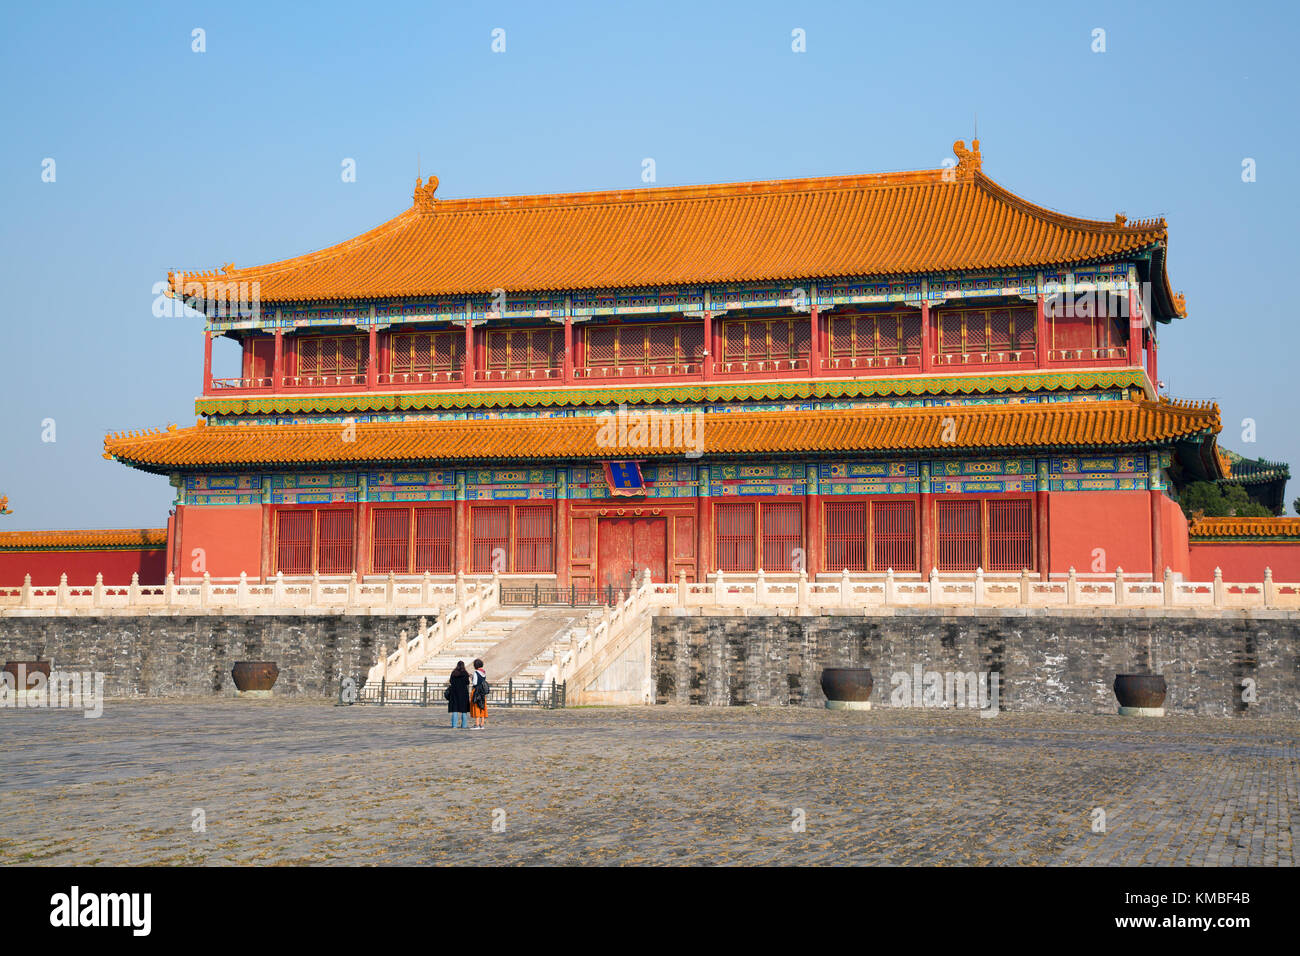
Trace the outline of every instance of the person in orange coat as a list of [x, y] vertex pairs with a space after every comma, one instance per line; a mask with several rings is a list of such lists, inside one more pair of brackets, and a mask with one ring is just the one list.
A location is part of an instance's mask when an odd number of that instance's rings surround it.
[[470, 677], [470, 717], [474, 720], [474, 729], [484, 729], [487, 715], [486, 700], [488, 685], [484, 668], [484, 662], [480, 659], [475, 659], [473, 663], [474, 669]]

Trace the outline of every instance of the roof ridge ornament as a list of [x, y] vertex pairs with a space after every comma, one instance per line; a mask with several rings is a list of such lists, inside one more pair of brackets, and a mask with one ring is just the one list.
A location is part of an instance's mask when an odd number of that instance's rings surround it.
[[434, 196], [439, 184], [439, 180], [437, 176], [432, 175], [426, 180], [417, 177], [413, 198], [413, 204], [418, 210], [430, 211], [434, 209], [439, 200]]
[[957, 169], [972, 173], [982, 171], [982, 158], [980, 152], [980, 140], [977, 138], [972, 140], [972, 147], [967, 149], [964, 140], [959, 140], [953, 143], [953, 153], [957, 160]]

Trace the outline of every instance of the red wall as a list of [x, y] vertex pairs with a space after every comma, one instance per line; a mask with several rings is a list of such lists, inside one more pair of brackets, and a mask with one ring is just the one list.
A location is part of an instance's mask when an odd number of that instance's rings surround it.
[[1215, 567], [1221, 567], [1225, 582], [1257, 582], [1263, 580], [1265, 568], [1271, 568], [1274, 582], [1300, 583], [1300, 542], [1192, 542], [1190, 548], [1190, 580], [1212, 581]]
[[1148, 491], [1083, 491], [1079, 492], [1051, 492], [1048, 496], [1050, 532], [1050, 565], [1053, 576], [1065, 575], [1072, 565], [1078, 573], [1093, 573], [1094, 549], [1104, 549], [1104, 573], [1113, 574], [1117, 568], [1136, 574], [1146, 574], [1152, 571], [1151, 500]]
[[[205, 569], [213, 578], [238, 577], [242, 570], [252, 579], [261, 576], [261, 547], [263, 536], [263, 509], [261, 505], [223, 506], [178, 506], [176, 522], [179, 526], [179, 541], [175, 550], [176, 580], [201, 578]], [[196, 568], [197, 557], [194, 549], [202, 549], [203, 566]]]
[[125, 585], [130, 583], [132, 573], [138, 573], [141, 585], [162, 585], [166, 580], [166, 550], [161, 548], [89, 551], [0, 551], [0, 587], [17, 587], [23, 584], [25, 575], [31, 574], [33, 586], [50, 586], [59, 584], [60, 574], [67, 573], [69, 585], [93, 585], [97, 574], [102, 572], [105, 585]]
[[1158, 497], [1160, 512], [1163, 566], [1157, 570], [1157, 575], [1163, 575], [1164, 566], [1176, 574], [1181, 573], [1187, 581], [1191, 579], [1191, 566], [1189, 550], [1188, 522], [1179, 504], [1166, 495], [1160, 493]]

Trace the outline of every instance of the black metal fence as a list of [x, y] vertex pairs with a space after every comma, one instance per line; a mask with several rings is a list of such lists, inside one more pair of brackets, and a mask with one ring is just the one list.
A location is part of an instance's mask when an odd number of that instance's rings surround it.
[[499, 604], [504, 605], [539, 607], [546, 606], [615, 606], [621, 598], [626, 596], [626, 590], [621, 591], [610, 586], [604, 588], [571, 586], [567, 588], [535, 585], [513, 587], [501, 586]]
[[[347, 678], [341, 683], [338, 700], [339, 704], [407, 705], [445, 707], [444, 689], [449, 685], [445, 681], [424, 679], [421, 683], [389, 683], [384, 679], [358, 687], [355, 678]], [[567, 682], [510, 679], [503, 683], [491, 684], [487, 704], [489, 710], [498, 707], [533, 707], [545, 709], [565, 708]]]

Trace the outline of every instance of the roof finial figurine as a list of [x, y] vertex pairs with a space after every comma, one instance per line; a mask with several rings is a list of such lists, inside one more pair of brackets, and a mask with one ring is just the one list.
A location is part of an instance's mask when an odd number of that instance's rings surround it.
[[423, 181], [417, 176], [413, 199], [415, 206], [419, 208], [431, 209], [437, 201], [435, 194], [439, 181], [437, 176], [431, 175], [427, 180]]
[[0, 496], [0, 515], [8, 515], [13, 513], [11, 509], [8, 508], [8, 496]]
[[977, 138], [972, 140], [972, 149], [967, 149], [964, 140], [958, 140], [953, 145], [953, 153], [958, 162], [957, 169], [974, 172], [980, 170], [982, 166], [982, 159], [980, 153], [980, 142]]

